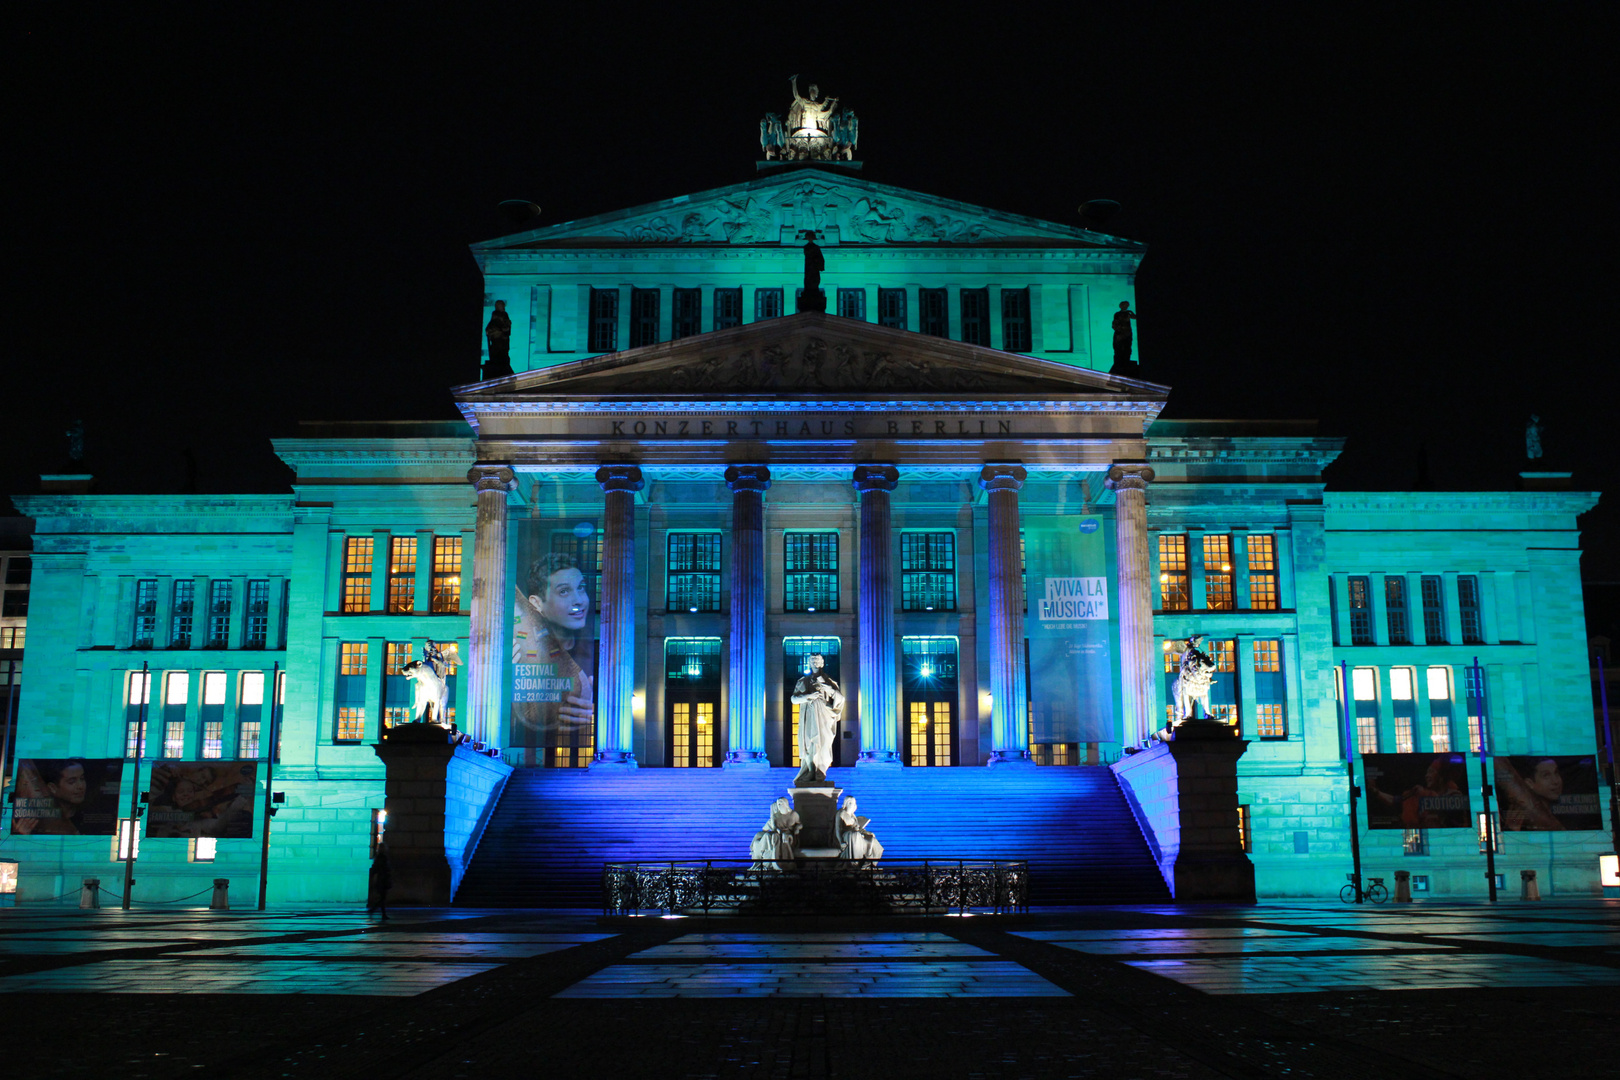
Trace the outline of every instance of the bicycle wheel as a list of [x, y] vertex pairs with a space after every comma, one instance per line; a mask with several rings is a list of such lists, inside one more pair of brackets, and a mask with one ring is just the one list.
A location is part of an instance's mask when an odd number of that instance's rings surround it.
[[1342, 902], [1352, 904], [1356, 902], [1356, 891], [1353, 885], [1347, 884], [1342, 887], [1339, 895]]
[[1389, 893], [1386, 887], [1382, 883], [1378, 883], [1371, 886], [1366, 892], [1366, 896], [1375, 904], [1380, 904], [1389, 900]]

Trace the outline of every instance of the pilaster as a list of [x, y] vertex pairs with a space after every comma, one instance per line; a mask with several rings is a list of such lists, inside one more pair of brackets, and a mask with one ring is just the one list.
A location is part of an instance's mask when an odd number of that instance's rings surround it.
[[1116, 494], [1116, 530], [1120, 604], [1120, 646], [1122, 690], [1122, 744], [1141, 745], [1154, 727], [1155, 671], [1159, 658], [1155, 649], [1152, 615], [1152, 590], [1147, 539], [1146, 488], [1156, 473], [1144, 462], [1115, 462], [1108, 474], [1107, 484]]
[[509, 466], [494, 463], [475, 465], [467, 474], [477, 494], [471, 599], [470, 640], [468, 671], [469, 689], [469, 731], [476, 741], [493, 745], [504, 735], [502, 720], [505, 715], [503, 698], [509, 586], [507, 579], [507, 494], [515, 487], [515, 475]]
[[730, 662], [728, 672], [728, 748], [725, 767], [769, 766], [765, 743], [765, 605], [764, 526], [763, 495], [770, 485], [770, 470], [762, 464], [728, 466], [724, 475], [728, 488], [733, 492], [732, 553], [730, 572]]

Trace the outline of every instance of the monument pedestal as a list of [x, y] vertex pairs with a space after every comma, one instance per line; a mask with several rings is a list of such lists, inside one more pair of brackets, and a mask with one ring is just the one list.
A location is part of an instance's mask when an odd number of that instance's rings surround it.
[[842, 854], [837, 831], [838, 812], [842, 791], [829, 782], [821, 785], [796, 786], [789, 791], [794, 809], [799, 815], [802, 827], [798, 839], [799, 857], [806, 859], [836, 859]]

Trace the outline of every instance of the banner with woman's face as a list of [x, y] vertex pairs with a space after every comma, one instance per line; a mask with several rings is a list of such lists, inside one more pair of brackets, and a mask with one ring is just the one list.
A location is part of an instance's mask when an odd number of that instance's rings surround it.
[[35, 759], [19, 759], [13, 798], [13, 813], [11, 831], [14, 835], [112, 835], [117, 829], [120, 776], [125, 763], [122, 759]]
[[571, 747], [591, 744], [594, 734], [597, 640], [596, 612], [598, 597], [600, 532], [595, 518], [543, 519], [515, 518], [509, 522], [509, 578], [514, 584], [512, 597], [510, 693], [511, 719], [506, 745], [514, 747]]
[[154, 764], [149, 784], [149, 802], [146, 820], [146, 837], [151, 838], [186, 838], [203, 837], [247, 839], [252, 837], [257, 766], [255, 762], [197, 761], [164, 761]]

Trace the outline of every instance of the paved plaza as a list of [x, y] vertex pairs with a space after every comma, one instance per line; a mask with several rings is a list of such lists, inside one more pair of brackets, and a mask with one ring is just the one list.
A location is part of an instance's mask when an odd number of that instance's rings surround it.
[[1175, 906], [1044, 909], [1017, 916], [788, 921], [651, 917], [604, 924], [593, 912], [400, 910], [386, 924], [352, 911], [282, 909], [268, 913], [165, 910], [0, 909], [0, 990], [9, 1076], [404, 1077], [573, 1076], [644, 1077], [1337, 1077], [1341, 1076], [1610, 1077], [1620, 1074], [1620, 901], [1504, 901], [1498, 904]]

